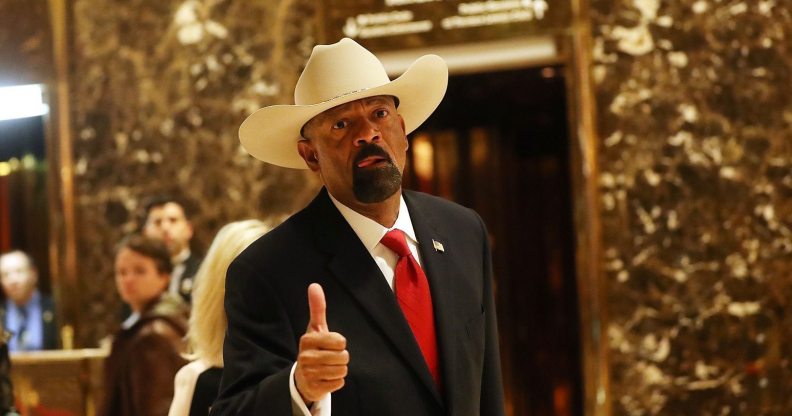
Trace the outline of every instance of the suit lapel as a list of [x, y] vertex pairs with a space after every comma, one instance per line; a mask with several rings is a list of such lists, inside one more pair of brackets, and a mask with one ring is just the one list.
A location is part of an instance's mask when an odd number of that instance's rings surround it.
[[314, 237], [318, 246], [331, 255], [328, 265], [333, 275], [346, 289], [366, 313], [372, 317], [384, 334], [394, 345], [402, 357], [416, 373], [418, 377], [430, 390], [439, 403], [442, 402], [409, 325], [404, 317], [393, 293], [377, 265], [352, 229], [330, 200], [324, 188], [315, 202], [317, 211], [316, 222], [313, 228], [315, 233]]
[[419, 244], [419, 250], [424, 270], [430, 285], [435, 320], [444, 390], [447, 394], [445, 403], [449, 414], [453, 414], [454, 408], [450, 393], [456, 390], [455, 385], [458, 379], [456, 372], [455, 327], [454, 323], [456, 314], [455, 301], [455, 291], [452, 260], [454, 252], [436, 250], [433, 242], [444, 243], [446, 247], [452, 242], [439, 232], [435, 226], [436, 221], [432, 219], [432, 212], [428, 209], [423, 209], [414, 198], [410, 198], [410, 192], [404, 192], [404, 198], [410, 212], [411, 219]]

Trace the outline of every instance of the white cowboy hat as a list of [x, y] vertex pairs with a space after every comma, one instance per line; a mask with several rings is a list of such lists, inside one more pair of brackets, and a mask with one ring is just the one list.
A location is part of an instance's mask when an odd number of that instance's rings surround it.
[[416, 60], [403, 75], [392, 81], [388, 77], [384, 67], [375, 55], [351, 39], [345, 38], [334, 44], [315, 46], [295, 87], [295, 105], [274, 105], [257, 110], [242, 123], [239, 130], [240, 141], [245, 150], [257, 159], [280, 166], [307, 170], [307, 166], [298, 153], [297, 143], [301, 138], [300, 129], [313, 117], [333, 107], [362, 98], [381, 95], [392, 95], [399, 99], [398, 113], [404, 118], [406, 133], [410, 133], [426, 120], [440, 103], [446, 91], [448, 79], [448, 69], [443, 59], [435, 55], [425, 55]]

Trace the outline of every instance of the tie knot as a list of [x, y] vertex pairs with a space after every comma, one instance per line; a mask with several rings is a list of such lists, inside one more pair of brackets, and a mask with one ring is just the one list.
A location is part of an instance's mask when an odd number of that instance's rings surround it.
[[407, 244], [404, 234], [401, 230], [395, 229], [388, 232], [382, 237], [381, 242], [385, 246], [393, 251], [400, 257], [406, 257], [412, 255]]

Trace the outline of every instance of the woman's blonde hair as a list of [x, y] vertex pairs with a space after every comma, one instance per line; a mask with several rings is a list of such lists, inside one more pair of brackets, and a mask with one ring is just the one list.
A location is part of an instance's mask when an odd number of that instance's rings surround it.
[[192, 353], [189, 359], [203, 359], [213, 366], [223, 367], [222, 349], [227, 323], [224, 306], [226, 272], [230, 264], [247, 246], [273, 228], [260, 220], [245, 220], [230, 223], [221, 228], [214, 239], [195, 277], [192, 299], [192, 308], [187, 335]]

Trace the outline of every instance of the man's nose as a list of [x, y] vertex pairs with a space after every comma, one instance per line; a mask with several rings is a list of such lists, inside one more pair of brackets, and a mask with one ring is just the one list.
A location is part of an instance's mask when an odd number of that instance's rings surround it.
[[355, 137], [356, 137], [354, 144], [359, 147], [372, 142], [379, 141], [380, 137], [380, 132], [378, 126], [374, 123], [368, 120], [363, 120], [360, 124], [360, 128]]

